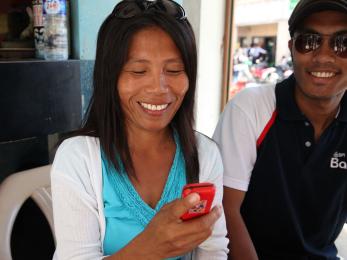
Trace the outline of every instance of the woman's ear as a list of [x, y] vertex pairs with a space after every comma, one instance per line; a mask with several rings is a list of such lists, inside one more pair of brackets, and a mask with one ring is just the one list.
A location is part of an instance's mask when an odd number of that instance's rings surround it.
[[293, 41], [293, 39], [290, 39], [288, 42], [288, 47], [291, 53], [292, 53]]

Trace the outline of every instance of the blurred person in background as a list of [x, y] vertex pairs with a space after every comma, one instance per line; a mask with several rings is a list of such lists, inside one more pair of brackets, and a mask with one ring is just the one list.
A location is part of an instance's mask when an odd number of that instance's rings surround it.
[[266, 60], [267, 52], [267, 51], [260, 46], [258, 42], [253, 42], [250, 47], [248, 51], [248, 55], [253, 64], [257, 64]]

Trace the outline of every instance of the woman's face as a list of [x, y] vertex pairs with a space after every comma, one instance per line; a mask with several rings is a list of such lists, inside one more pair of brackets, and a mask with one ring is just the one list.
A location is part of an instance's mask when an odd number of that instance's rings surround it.
[[171, 38], [166, 32], [157, 27], [148, 27], [135, 33], [130, 43], [127, 60], [120, 74], [117, 85], [122, 109], [125, 115], [127, 130], [132, 130], [159, 131], [167, 128], [181, 104], [188, 89], [189, 82], [180, 52]]

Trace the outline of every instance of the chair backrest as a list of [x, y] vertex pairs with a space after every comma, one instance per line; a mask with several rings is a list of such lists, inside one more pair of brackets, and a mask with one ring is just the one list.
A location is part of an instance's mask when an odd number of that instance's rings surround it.
[[54, 235], [52, 202], [51, 198], [50, 183], [50, 173], [51, 165], [40, 167], [15, 173], [7, 177], [0, 185], [0, 260], [12, 260], [10, 243], [13, 226], [17, 215], [22, 205], [28, 198], [32, 198], [41, 210], [46, 218]]
[[347, 260], [347, 223], [346, 223], [343, 228], [336, 241], [335, 240], [335, 244], [338, 250], [338, 254], [341, 260], [345, 259]]

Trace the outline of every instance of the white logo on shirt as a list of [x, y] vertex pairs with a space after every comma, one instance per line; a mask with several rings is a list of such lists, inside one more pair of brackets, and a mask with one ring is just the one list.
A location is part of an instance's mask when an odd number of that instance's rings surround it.
[[335, 152], [332, 158], [331, 159], [330, 164], [330, 168], [334, 168], [347, 169], [346, 154], [344, 153]]

